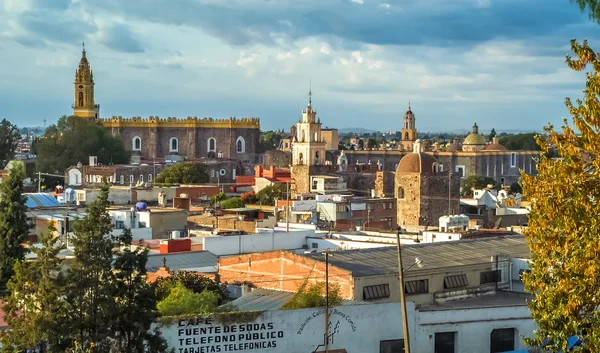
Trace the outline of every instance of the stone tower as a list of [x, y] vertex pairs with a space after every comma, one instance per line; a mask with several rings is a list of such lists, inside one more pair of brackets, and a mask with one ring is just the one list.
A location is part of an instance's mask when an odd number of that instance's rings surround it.
[[416, 140], [417, 136], [417, 131], [415, 123], [415, 117], [412, 111], [409, 103], [408, 111], [405, 113], [403, 121], [403, 127], [401, 133], [402, 134], [401, 138], [402, 142], [401, 142], [403, 149], [408, 150], [413, 150], [413, 145]]
[[401, 159], [395, 174], [395, 194], [397, 201], [397, 221], [399, 226], [413, 228], [428, 227], [437, 227], [440, 217], [449, 213], [453, 214], [459, 212], [460, 192], [460, 178], [458, 174], [448, 171], [444, 172], [439, 170], [437, 160], [432, 156], [422, 151], [420, 140], [416, 140], [414, 144], [414, 152], [406, 155]]
[[85, 46], [82, 51], [82, 56], [80, 60], [79, 66], [75, 73], [74, 90], [74, 94], [73, 115], [79, 117], [97, 119], [99, 116], [99, 105], [94, 103], [94, 84], [93, 73], [90, 67], [89, 62], [86, 56]]
[[321, 135], [321, 122], [316, 116], [317, 112], [312, 108], [311, 91], [309, 91], [309, 103], [306, 109], [302, 111], [302, 118], [298, 122], [296, 128], [296, 138], [293, 144], [292, 153], [293, 154], [292, 161], [292, 165], [317, 165], [326, 164], [326, 144]]

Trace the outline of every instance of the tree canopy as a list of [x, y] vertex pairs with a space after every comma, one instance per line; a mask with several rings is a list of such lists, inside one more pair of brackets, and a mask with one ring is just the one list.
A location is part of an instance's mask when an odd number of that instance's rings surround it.
[[501, 136], [498, 142], [509, 150], [514, 150], [512, 151], [521, 150], [529, 150], [527, 151], [536, 150], [540, 150], [539, 146], [536, 142], [537, 133], [519, 133], [521, 134], [507, 135]]
[[275, 205], [275, 198], [280, 199], [286, 199], [288, 195], [287, 194], [287, 184], [283, 183], [276, 183], [266, 187], [259, 191], [256, 195], [256, 199], [260, 204], [265, 205]]
[[179, 162], [164, 169], [157, 175], [155, 181], [156, 183], [179, 184], [196, 184], [207, 183], [209, 180], [207, 169], [205, 165], [192, 162]]
[[600, 1], [596, 0], [570, 0], [571, 3], [575, 3], [579, 6], [582, 11], [586, 11], [587, 10], [589, 11], [589, 15], [591, 19], [599, 23], [600, 23]]
[[283, 134], [277, 131], [267, 131], [261, 133], [260, 138], [260, 152], [276, 149], [279, 145], [281, 139], [285, 137]]
[[570, 44], [576, 58], [567, 57], [567, 66], [576, 71], [586, 71], [583, 98], [574, 102], [567, 98], [565, 103], [572, 117], [573, 126], [565, 119], [561, 131], [556, 131], [552, 125], [546, 126], [546, 136], [540, 136], [536, 139], [544, 152], [554, 145], [560, 158], [554, 160], [543, 153], [537, 167], [537, 176], [530, 176], [522, 171], [524, 195], [533, 201], [525, 234], [531, 251], [530, 273], [523, 276], [526, 289], [535, 295], [529, 306], [533, 318], [539, 327], [531, 343], [539, 345], [548, 341], [553, 351], [566, 351], [568, 336], [578, 335], [584, 342], [584, 352], [600, 352], [600, 313], [598, 309], [600, 302], [600, 263], [597, 258], [600, 251], [598, 236], [600, 229], [596, 216], [600, 208], [598, 197], [600, 193], [600, 133], [600, 102], [597, 95], [600, 90], [600, 56], [591, 49], [586, 41], [581, 44], [573, 40]]
[[176, 286], [179, 282], [187, 288], [191, 290], [195, 293], [201, 293], [206, 290], [213, 292], [219, 297], [218, 304], [221, 304], [226, 295], [222, 288], [213, 280], [196, 272], [190, 271], [178, 271], [170, 276], [164, 277], [160, 277], [155, 283], [155, 289], [158, 299], [161, 300], [165, 299], [169, 294], [172, 288]]
[[170, 291], [168, 296], [157, 304], [157, 307], [162, 316], [191, 315], [205, 315], [215, 310], [218, 304], [219, 299], [218, 295], [211, 291], [205, 290], [200, 293], [196, 293], [185, 286], [181, 282], [177, 282], [175, 286]]
[[245, 206], [244, 202], [238, 197], [233, 197], [227, 199], [220, 202], [220, 204], [223, 209], [227, 209], [240, 208]]
[[110, 131], [94, 120], [71, 116], [62, 116], [55, 125], [50, 126], [34, 146], [34, 151], [37, 156], [37, 171], [62, 174], [68, 167], [73, 166], [80, 162], [84, 164], [89, 160], [89, 156], [97, 156], [100, 164], [116, 164], [129, 163], [131, 155], [126, 149], [120, 136], [112, 136]]
[[[326, 307], [326, 299], [325, 294], [326, 290], [324, 281], [311, 284], [305, 282], [290, 300], [281, 309], [299, 309], [303, 308]], [[329, 283], [329, 305], [332, 306], [339, 305], [342, 301], [340, 285], [334, 283]]]
[[23, 181], [25, 176], [22, 164], [16, 163], [7, 176], [0, 185], [0, 287], [0, 291], [6, 291], [6, 285], [14, 273], [14, 267], [15, 263], [24, 259], [27, 250], [23, 245], [29, 233], [30, 226], [27, 220], [27, 210], [25, 203], [27, 198], [23, 195], [24, 190]]
[[471, 175], [466, 177], [462, 188], [462, 195], [466, 196], [474, 194], [473, 193], [472, 189], [483, 189], [490, 185], [495, 189], [497, 182], [492, 178], [483, 176]]
[[7, 162], [14, 158], [18, 142], [21, 136], [19, 129], [16, 125], [14, 125], [4, 118], [0, 123], [0, 160], [2, 163], [2, 169], [7, 163]]

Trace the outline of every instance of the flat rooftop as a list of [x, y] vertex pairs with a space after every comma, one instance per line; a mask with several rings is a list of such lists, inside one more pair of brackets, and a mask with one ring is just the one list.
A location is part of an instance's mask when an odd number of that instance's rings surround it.
[[528, 293], [512, 292], [505, 292], [499, 291], [492, 295], [483, 296], [479, 297], [453, 301], [446, 302], [441, 304], [434, 304], [423, 307], [418, 310], [423, 311], [430, 311], [453, 310], [484, 308], [505, 307], [526, 306], [528, 301], [534, 298], [534, 296]]
[[[508, 255], [512, 257], [530, 259], [530, 252], [525, 238], [521, 235], [511, 235], [498, 237], [451, 241], [434, 243], [402, 245], [403, 268], [413, 265], [416, 257], [422, 261], [423, 267], [414, 266], [409, 269], [409, 273], [439, 269], [473, 265], [491, 262], [491, 257], [498, 255]], [[397, 246], [366, 249], [335, 251], [329, 259], [331, 265], [351, 271], [354, 277], [358, 277], [387, 274], [398, 273]], [[326, 258], [320, 253], [300, 255], [324, 262]]]

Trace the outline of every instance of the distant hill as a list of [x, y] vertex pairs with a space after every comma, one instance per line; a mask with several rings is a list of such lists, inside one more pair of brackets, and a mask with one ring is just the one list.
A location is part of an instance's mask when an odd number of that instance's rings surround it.
[[351, 127], [347, 128], [342, 128], [337, 130], [341, 133], [369, 133], [376, 132], [375, 130], [365, 129], [367, 128], [354, 127]]

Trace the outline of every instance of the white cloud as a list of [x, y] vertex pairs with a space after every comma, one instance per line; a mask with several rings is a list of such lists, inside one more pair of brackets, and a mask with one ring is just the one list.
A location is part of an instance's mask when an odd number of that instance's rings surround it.
[[320, 48], [320, 52], [327, 55], [331, 54], [331, 50], [329, 46], [325, 45]]
[[309, 47], [303, 47], [305, 48], [301, 49], [300, 54], [302, 55], [306, 55], [311, 53], [312, 51], [313, 50]]
[[258, 57], [258, 54], [254, 53], [248, 53], [242, 52], [241, 54], [240, 52], [240, 57], [236, 63], [237, 65], [241, 67], [246, 68], [250, 66], [256, 62]]
[[377, 5], [383, 8], [389, 9], [391, 6], [390, 4], [386, 3], [382, 3]]
[[352, 2], [360, 4], [364, 4], [364, 0], [351, 0]]
[[355, 62], [359, 63], [357, 64], [361, 64], [365, 61], [364, 60], [360, 52], [358, 51], [353, 51], [351, 55]]
[[284, 53], [279, 53], [276, 57], [277, 60], [281, 61], [292, 58], [292, 54], [291, 52], [288, 52]]

